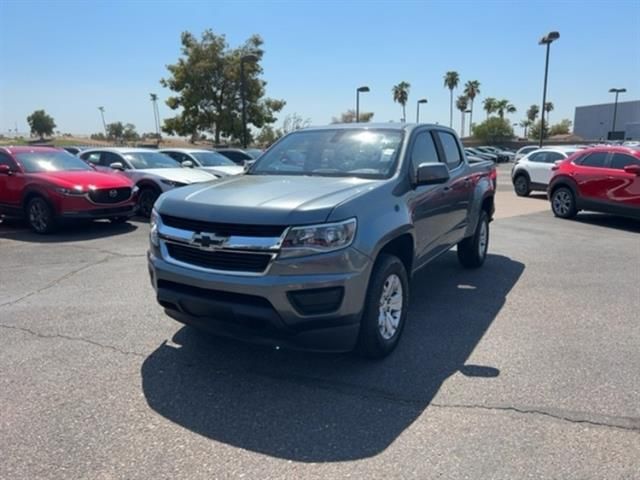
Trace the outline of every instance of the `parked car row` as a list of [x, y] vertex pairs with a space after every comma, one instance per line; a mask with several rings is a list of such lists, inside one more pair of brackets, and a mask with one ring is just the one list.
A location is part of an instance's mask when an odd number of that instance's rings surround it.
[[159, 195], [171, 189], [197, 183], [210, 182], [220, 178], [244, 173], [244, 162], [252, 162], [261, 151], [253, 149], [250, 154], [238, 149], [222, 149], [218, 151], [194, 149], [96, 148], [68, 147], [61, 149], [50, 147], [9, 147], [0, 149], [0, 215], [25, 217], [33, 230], [39, 233], [50, 233], [65, 219], [108, 219], [114, 222], [122, 222], [137, 214], [148, 217]]

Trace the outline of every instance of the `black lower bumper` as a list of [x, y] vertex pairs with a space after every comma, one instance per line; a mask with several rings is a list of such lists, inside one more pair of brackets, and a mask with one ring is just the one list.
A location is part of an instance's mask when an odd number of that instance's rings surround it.
[[65, 219], [99, 219], [123, 217], [130, 217], [135, 216], [136, 210], [134, 205], [130, 205], [126, 206], [109, 208], [103, 208], [70, 212], [62, 212], [60, 216]]
[[355, 346], [359, 331], [360, 318], [323, 316], [309, 319], [309, 323], [295, 329], [286, 325], [278, 313], [266, 298], [254, 296], [211, 291], [209, 295], [194, 290], [191, 294], [183, 288], [164, 288], [160, 286], [157, 290], [157, 300], [169, 316], [182, 323], [219, 335], [254, 343], [280, 346], [289, 348], [316, 351], [340, 352], [351, 351]]

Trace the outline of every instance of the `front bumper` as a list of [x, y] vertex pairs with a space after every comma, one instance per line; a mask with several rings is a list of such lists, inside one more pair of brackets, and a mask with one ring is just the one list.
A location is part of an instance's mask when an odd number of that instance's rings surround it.
[[96, 208], [74, 211], [72, 210], [62, 211], [59, 216], [66, 219], [104, 219], [120, 217], [126, 217], [128, 218], [134, 216], [136, 211], [135, 204], [127, 205], [114, 207]]
[[[372, 264], [367, 256], [352, 248], [326, 254], [297, 258], [274, 260], [266, 275], [250, 276], [208, 272], [174, 264], [161, 253], [160, 249], [152, 248], [148, 254], [149, 274], [159, 302], [169, 316], [180, 322], [192, 325], [219, 335], [232, 337], [247, 341], [317, 351], [348, 351], [353, 349], [357, 340], [360, 321]], [[300, 305], [295, 300], [300, 298], [322, 299], [331, 297], [337, 303], [322, 313], [301, 312]], [[339, 291], [339, 301], [333, 295]]]

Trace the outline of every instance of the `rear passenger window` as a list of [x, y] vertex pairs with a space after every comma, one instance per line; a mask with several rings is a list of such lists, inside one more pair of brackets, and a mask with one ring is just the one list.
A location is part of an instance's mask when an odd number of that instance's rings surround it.
[[458, 143], [453, 135], [447, 132], [438, 131], [437, 134], [443, 147], [446, 162], [449, 168], [450, 169], [454, 169], [460, 164], [462, 159]]
[[543, 162], [546, 156], [546, 152], [538, 152], [532, 154], [527, 157], [527, 160], [531, 162]]
[[545, 163], [553, 163], [559, 160], [563, 160], [565, 159], [564, 155], [561, 154], [557, 152], [547, 152], [546, 157], [544, 160]]
[[611, 162], [611, 168], [616, 169], [623, 170], [625, 166], [632, 165], [640, 165], [640, 160], [630, 155], [623, 154], [619, 153], [614, 153]]
[[413, 170], [416, 171], [419, 165], [423, 163], [434, 162], [439, 162], [436, 147], [430, 132], [422, 132], [417, 134], [417, 136], [412, 148], [411, 159]]
[[583, 166], [593, 167], [597, 167], [601, 168], [605, 167], [606, 161], [608, 154], [607, 152], [595, 152], [590, 154], [586, 155], [580, 163]]

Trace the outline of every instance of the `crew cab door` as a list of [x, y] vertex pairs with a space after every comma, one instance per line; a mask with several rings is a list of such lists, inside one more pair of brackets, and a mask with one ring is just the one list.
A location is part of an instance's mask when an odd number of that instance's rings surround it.
[[11, 156], [3, 152], [0, 152], [0, 165], [7, 166], [10, 170], [5, 173], [0, 173], [0, 213], [13, 214], [18, 214], [20, 210], [22, 194], [25, 182], [23, 173]]

